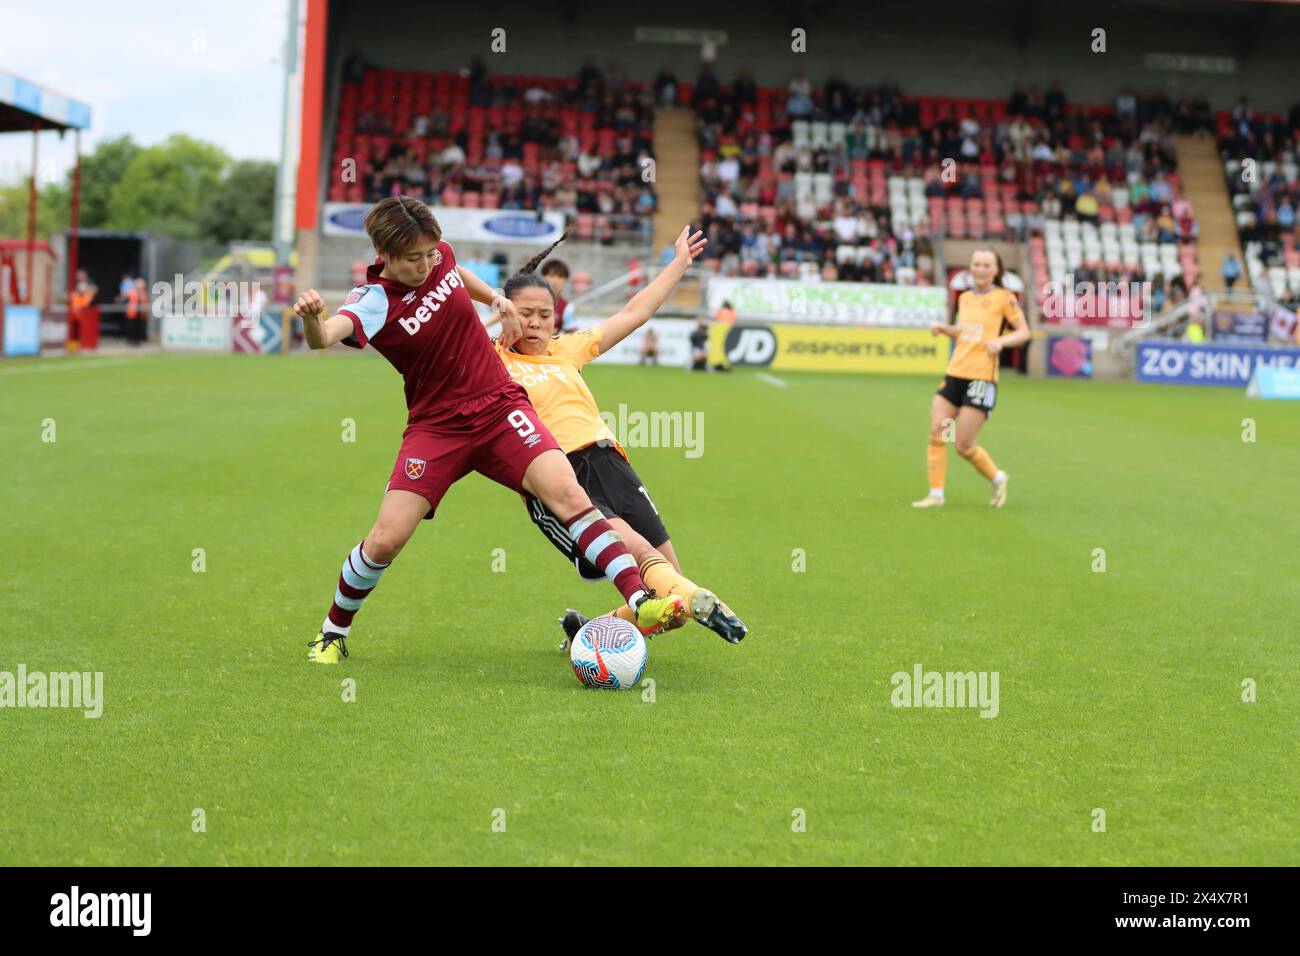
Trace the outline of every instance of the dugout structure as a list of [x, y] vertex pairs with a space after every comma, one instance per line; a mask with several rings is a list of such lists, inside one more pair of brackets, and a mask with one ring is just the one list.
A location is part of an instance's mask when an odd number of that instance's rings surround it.
[[[9, 299], [15, 303], [33, 304], [35, 255], [41, 251], [49, 252], [48, 245], [36, 241], [35, 235], [38, 189], [39, 138], [41, 132], [56, 131], [61, 135], [73, 130], [76, 157], [73, 175], [66, 287], [70, 292], [74, 287], [77, 264], [77, 246], [80, 188], [80, 133], [90, 127], [91, 111], [89, 106], [0, 69], [0, 133], [26, 133], [32, 136], [32, 157], [29, 178], [29, 203], [26, 236], [20, 250], [25, 253], [22, 269], [25, 278], [20, 293], [17, 280], [17, 261], [11, 256], [5, 257], [13, 269]], [[0, 294], [0, 328], [3, 323], [4, 294]]]

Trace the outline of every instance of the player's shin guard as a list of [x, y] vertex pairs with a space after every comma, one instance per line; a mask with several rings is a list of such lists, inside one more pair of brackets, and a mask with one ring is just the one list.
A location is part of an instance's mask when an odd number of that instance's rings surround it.
[[360, 543], [349, 554], [342, 566], [335, 596], [322, 629], [323, 632], [333, 632], [347, 635], [355, 613], [360, 609], [364, 600], [377, 584], [388, 564], [380, 565], [366, 556]]
[[977, 445], [972, 447], [961, 455], [986, 479], [992, 480], [997, 473], [998, 468], [986, 451], [981, 447]]
[[637, 600], [647, 591], [633, 557], [621, 538], [599, 511], [593, 507], [565, 522], [569, 535], [588, 560], [610, 580], [629, 604], [635, 607]]
[[945, 484], [947, 457], [946, 443], [931, 435], [927, 449], [927, 471], [930, 491], [942, 491]]

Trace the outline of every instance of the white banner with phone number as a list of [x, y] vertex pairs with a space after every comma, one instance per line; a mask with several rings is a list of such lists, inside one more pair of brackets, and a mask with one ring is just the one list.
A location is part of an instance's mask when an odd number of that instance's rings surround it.
[[779, 279], [714, 278], [709, 281], [707, 293], [709, 313], [715, 316], [724, 301], [729, 302], [741, 321], [759, 321], [824, 325], [855, 325], [909, 327], [927, 327], [931, 324], [946, 322], [947, 292], [944, 288], [845, 282], [811, 282]]

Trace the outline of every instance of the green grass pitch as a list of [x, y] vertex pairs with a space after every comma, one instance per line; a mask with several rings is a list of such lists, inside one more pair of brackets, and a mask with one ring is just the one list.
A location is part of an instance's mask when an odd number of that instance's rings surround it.
[[[1300, 460], [1300, 408], [1221, 390], [1009, 378], [981, 442], [1011, 477], [1009, 507], [989, 510], [986, 482], [951, 455], [946, 509], [918, 513], [907, 505], [925, 492], [924, 442], [935, 377], [781, 375], [784, 389], [749, 372], [695, 377], [677, 369], [591, 368], [587, 377], [604, 409], [703, 411], [704, 454], [689, 460], [680, 448], [631, 449], [631, 458], [664, 515], [688, 575], [718, 591], [749, 623], [750, 638], [735, 648], [694, 624], [650, 644], [655, 695], [584, 691], [559, 653], [557, 619], [567, 605], [598, 613], [617, 604], [612, 587], [582, 583], [533, 528], [516, 496], [476, 475], [458, 484], [392, 567], [357, 619], [343, 666], [309, 666], [306, 649], [329, 603], [343, 556], [371, 526], [405, 420], [400, 380], [377, 356], [276, 358], [157, 356], [0, 364], [4, 582], [0, 622], [0, 671], [103, 671], [104, 716], [54, 709], [0, 710], [0, 864], [1295, 864], [1300, 558], [1294, 523]], [[999, 714], [891, 706], [891, 674], [924, 669], [1000, 673]], [[1243, 442], [1243, 418], [1255, 419], [1256, 442]], [[1245, 679], [1256, 682], [1257, 702], [1242, 701]], [[506, 571], [493, 571], [494, 548], [505, 549]], [[355, 701], [343, 701], [343, 678], [355, 679]], [[356, 442], [341, 440], [346, 418], [355, 420]]]

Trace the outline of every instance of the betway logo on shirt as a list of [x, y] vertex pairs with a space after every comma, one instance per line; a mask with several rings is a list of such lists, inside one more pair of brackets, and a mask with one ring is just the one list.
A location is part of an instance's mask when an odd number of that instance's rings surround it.
[[410, 335], [415, 335], [424, 323], [430, 320], [456, 288], [463, 285], [457, 270], [453, 269], [434, 287], [427, 292], [421, 300], [420, 306], [412, 316], [406, 316], [399, 319], [399, 324]]

